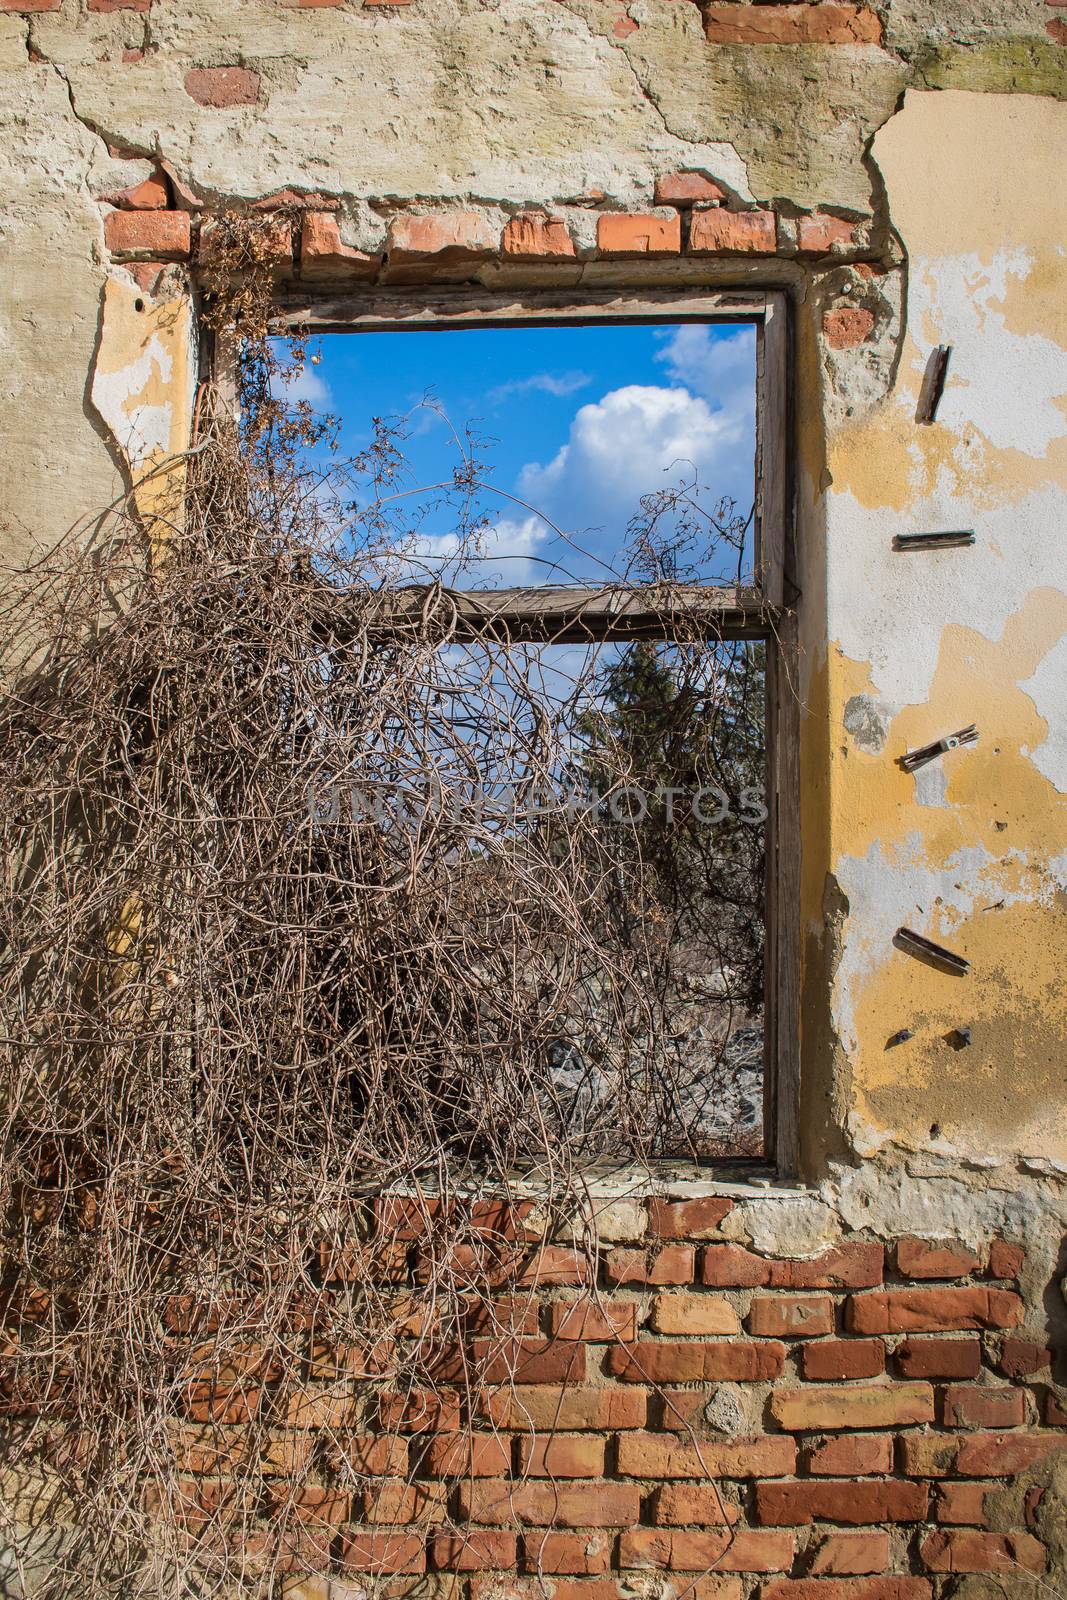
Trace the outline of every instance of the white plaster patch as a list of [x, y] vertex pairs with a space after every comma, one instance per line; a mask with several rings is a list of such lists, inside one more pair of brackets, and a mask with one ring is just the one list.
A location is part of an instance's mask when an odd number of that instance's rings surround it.
[[[871, 677], [879, 694], [901, 706], [925, 704], [938, 662], [942, 630], [947, 623], [957, 623], [997, 642], [1009, 618], [1023, 607], [1039, 573], [1044, 587], [1067, 591], [1067, 541], [1049, 538], [1063, 517], [1062, 488], [1048, 483], [1013, 504], [986, 506], [978, 512], [972, 500], [959, 498], [944, 475], [928, 499], [916, 502], [905, 516], [863, 505], [850, 493], [832, 493], [828, 498], [828, 634], [851, 660], [870, 663]], [[898, 552], [891, 545], [895, 532], [975, 527], [975, 546], [940, 551]], [[931, 738], [945, 731], [932, 724]]]
[[916, 803], [921, 806], [940, 808], [946, 807], [948, 776], [940, 760], [934, 760], [914, 773]]
[[92, 398], [98, 412], [110, 428], [135, 472], [157, 455], [164, 455], [170, 441], [174, 407], [169, 403], [153, 405], [139, 401], [139, 397], [153, 380], [162, 385], [170, 384], [174, 358], [154, 332], [138, 356], [124, 367], [112, 372], [102, 372], [98, 366], [93, 377]]
[[1053, 1233], [1057, 1208], [1050, 1195], [974, 1183], [973, 1177], [946, 1169], [944, 1175], [914, 1178], [904, 1168], [868, 1164], [836, 1171], [836, 1183], [823, 1185], [828, 1199], [835, 1204], [847, 1228], [870, 1229], [887, 1238], [911, 1232], [922, 1237], [957, 1239], [973, 1248], [981, 1249], [995, 1231], [1001, 1230], [1012, 1237], [1034, 1238], [1043, 1226]]
[[1067, 793], [1067, 721], [1063, 714], [1064, 702], [1067, 697], [1067, 634], [1041, 658], [1034, 673], [1019, 685], [1032, 700], [1039, 714], [1047, 723], [1047, 734], [1041, 744], [1026, 752], [1040, 772], [1062, 793]]
[[736, 1208], [725, 1220], [721, 1231], [729, 1238], [747, 1238], [758, 1253], [795, 1258], [813, 1258], [837, 1242], [841, 1233], [839, 1218], [823, 1201], [813, 1196], [798, 1196], [788, 1199], [754, 1200]]
[[[899, 844], [873, 843], [864, 857], [842, 856], [837, 863], [836, 877], [850, 904], [847, 931], [837, 972], [834, 1012], [843, 1048], [858, 1049], [855, 1005], [864, 981], [889, 960], [907, 961], [913, 958], [892, 948], [893, 935], [901, 925], [935, 939], [950, 939], [954, 930], [985, 905], [1000, 902], [1007, 905], [1048, 900], [1055, 891], [1055, 881], [1037, 873], [1021, 852], [1013, 850], [995, 858], [982, 845], [955, 851], [939, 869], [925, 857], [922, 837], [914, 832]], [[1018, 888], [1005, 886], [1005, 865], [1016, 864], [1022, 869]]]
[[[998, 250], [989, 264], [974, 253], [920, 257], [913, 262], [909, 291], [910, 327], [918, 345], [911, 365], [919, 383], [933, 344], [942, 340], [952, 345], [948, 381], [938, 409], [938, 424], [961, 431], [976, 428], [990, 444], [1041, 459], [1053, 441], [1067, 433], [1067, 415], [1055, 402], [1067, 389], [1063, 349], [1039, 333], [1018, 334], [1007, 326], [1001, 308], [1011, 282], [1026, 283], [1034, 259], [1024, 248]], [[900, 399], [910, 406], [913, 402], [909, 393]]]

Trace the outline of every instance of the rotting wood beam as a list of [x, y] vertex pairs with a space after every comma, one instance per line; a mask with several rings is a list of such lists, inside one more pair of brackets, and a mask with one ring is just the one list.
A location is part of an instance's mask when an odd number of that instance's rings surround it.
[[324, 629], [324, 641], [341, 644], [363, 633], [376, 637], [440, 636], [446, 642], [491, 638], [515, 642], [574, 643], [663, 638], [680, 643], [718, 638], [758, 639], [773, 632], [779, 615], [753, 588], [664, 585], [594, 587], [561, 586], [479, 590], [456, 590], [434, 585], [415, 585], [381, 591], [368, 608], [366, 595], [360, 598], [358, 616], [353, 615], [340, 594]]

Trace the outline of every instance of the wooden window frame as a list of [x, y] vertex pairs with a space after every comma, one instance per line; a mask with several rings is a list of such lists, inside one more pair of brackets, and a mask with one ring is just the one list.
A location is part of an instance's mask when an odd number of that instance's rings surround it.
[[[764, 957], [764, 1160], [781, 1180], [795, 1177], [798, 1170], [800, 990], [799, 905], [800, 872], [798, 643], [792, 471], [789, 302], [785, 291], [572, 290], [484, 290], [465, 286], [310, 296], [282, 289], [270, 329], [275, 335], [450, 330], [474, 327], [552, 327], [595, 324], [728, 323], [756, 325], [755, 584], [752, 588], [692, 586], [673, 592], [684, 601], [688, 637], [696, 615], [706, 614], [708, 636], [766, 640], [767, 728], [766, 939]], [[670, 638], [670, 604], [650, 604], [654, 585], [449, 591], [459, 638], [493, 637], [548, 644]], [[394, 633], [419, 624], [426, 587], [416, 586], [383, 599], [382, 633]]]

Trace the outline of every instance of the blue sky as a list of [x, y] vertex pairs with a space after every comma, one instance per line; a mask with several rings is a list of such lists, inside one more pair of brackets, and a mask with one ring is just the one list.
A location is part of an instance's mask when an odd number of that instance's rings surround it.
[[[406, 417], [408, 489], [448, 481], [463, 457], [454, 435], [473, 429], [484, 471], [477, 502], [485, 521], [476, 559], [461, 581], [477, 584], [608, 581], [625, 567], [626, 528], [643, 494], [700, 482], [699, 504], [710, 511], [725, 494], [748, 516], [753, 494], [755, 338], [753, 327], [732, 325], [598, 326], [325, 335], [313, 348], [315, 360], [289, 386], [289, 394], [341, 417], [340, 457], [354, 456], [372, 438], [371, 416]], [[456, 506], [445, 498], [413, 494], [402, 503], [410, 534], [405, 547], [427, 569], [454, 581]], [[717, 576], [702, 554], [709, 527], [697, 514], [698, 539], [685, 563], [695, 562], [701, 576]]]

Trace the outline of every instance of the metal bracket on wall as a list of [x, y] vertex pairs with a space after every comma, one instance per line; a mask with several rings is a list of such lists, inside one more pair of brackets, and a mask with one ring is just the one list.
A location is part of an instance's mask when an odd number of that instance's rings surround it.
[[978, 739], [978, 730], [973, 724], [926, 745], [909, 751], [897, 759], [898, 763], [905, 771], [914, 772], [941, 754], [964, 745], [975, 744]]
[[901, 949], [919, 959], [939, 965], [959, 975], [965, 974], [971, 966], [968, 959], [906, 928], [900, 927], [894, 937], [894, 943]]
[[971, 529], [961, 530], [937, 531], [895, 535], [893, 540], [894, 548], [899, 551], [929, 549], [953, 548], [974, 545], [976, 538], [975, 531]]
[[915, 421], [920, 424], [931, 424], [935, 419], [937, 410], [944, 388], [951, 347], [946, 345], [937, 345], [931, 353], [926, 366], [915, 413]]

